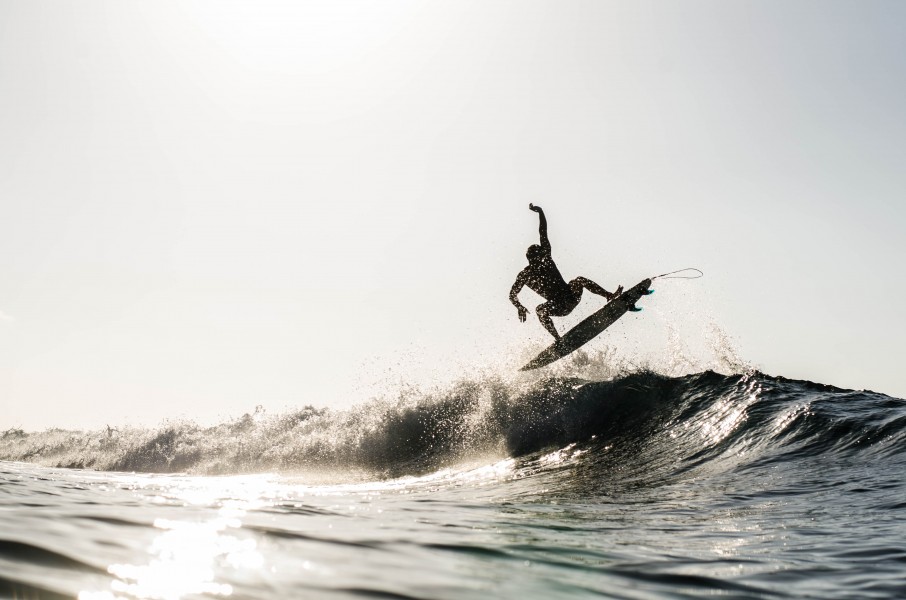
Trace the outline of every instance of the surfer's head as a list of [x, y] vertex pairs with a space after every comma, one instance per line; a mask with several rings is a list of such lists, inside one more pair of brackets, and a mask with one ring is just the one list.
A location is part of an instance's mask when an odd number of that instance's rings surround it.
[[543, 258], [544, 254], [543, 250], [541, 246], [536, 244], [532, 244], [528, 249], [526, 253], [526, 256], [530, 263], [534, 263], [539, 262]]

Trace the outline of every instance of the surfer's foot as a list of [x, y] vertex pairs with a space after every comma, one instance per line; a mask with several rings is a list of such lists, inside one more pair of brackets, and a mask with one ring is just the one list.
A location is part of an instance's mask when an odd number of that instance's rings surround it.
[[612, 300], [617, 297], [621, 294], [623, 290], [623, 286], [621, 285], [620, 285], [615, 292], [614, 292], [607, 297], [608, 301]]

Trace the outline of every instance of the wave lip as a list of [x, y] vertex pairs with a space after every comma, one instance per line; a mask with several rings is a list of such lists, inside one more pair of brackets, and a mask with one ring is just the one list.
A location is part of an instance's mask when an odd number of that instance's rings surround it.
[[0, 435], [0, 458], [62, 467], [149, 472], [242, 473], [267, 471], [344, 474], [341, 477], [382, 478], [425, 473], [481, 457], [491, 460], [521, 456], [578, 443], [589, 447], [584, 461], [606, 463], [618, 456], [624, 472], [680, 473], [702, 468], [741, 468], [825, 453], [847, 454], [867, 452], [885, 457], [901, 455], [906, 431], [906, 402], [884, 395], [771, 376], [755, 371], [740, 375], [724, 375], [710, 371], [674, 378], [643, 371], [602, 382], [555, 376], [526, 386], [491, 378], [463, 381], [443, 391], [373, 401], [344, 412], [307, 407], [278, 416], [259, 412], [208, 428], [186, 421], [170, 421], [156, 428], [110, 428], [87, 432], [53, 429], [38, 433], [9, 430]]

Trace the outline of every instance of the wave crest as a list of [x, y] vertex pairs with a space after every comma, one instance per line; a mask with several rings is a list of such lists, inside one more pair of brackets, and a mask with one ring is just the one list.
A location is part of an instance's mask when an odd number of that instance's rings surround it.
[[870, 392], [858, 392], [751, 372], [741, 375], [722, 375], [712, 371], [672, 378], [642, 370], [607, 381], [590, 381], [563, 376], [512, 384], [494, 376], [461, 382], [434, 394], [408, 391], [342, 411], [306, 407], [276, 416], [261, 410], [208, 428], [189, 421], [168, 421], [155, 428], [109, 428], [87, 432], [53, 429], [37, 433], [9, 430], [0, 436], [0, 457], [60, 467], [128, 471], [218, 474], [271, 471], [290, 473], [340, 473], [370, 478], [418, 474], [466, 461], [522, 456], [575, 443], [589, 445], [582, 459], [592, 464], [619, 465], [620, 473], [663, 477], [701, 469], [736, 468], [827, 452], [858, 452], [899, 453], [906, 433], [906, 408], [903, 401]]

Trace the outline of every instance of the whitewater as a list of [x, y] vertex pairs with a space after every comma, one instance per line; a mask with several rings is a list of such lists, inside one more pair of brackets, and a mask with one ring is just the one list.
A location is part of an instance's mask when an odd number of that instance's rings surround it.
[[212, 598], [758, 598], [906, 598], [906, 402], [878, 392], [849, 390], [747, 370], [721, 373], [709, 369], [674, 377], [641, 368], [601, 377], [589, 376], [600, 357], [586, 358], [582, 377], [567, 368], [524, 380], [479, 373], [429, 393], [406, 389], [344, 411], [307, 407], [277, 415], [259, 411], [211, 427], [176, 420], [151, 428], [26, 432], [13, 428], [0, 435], [0, 597], [94, 600]]

